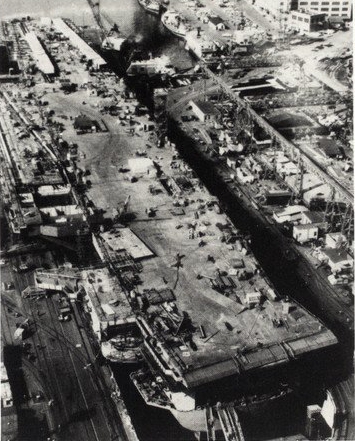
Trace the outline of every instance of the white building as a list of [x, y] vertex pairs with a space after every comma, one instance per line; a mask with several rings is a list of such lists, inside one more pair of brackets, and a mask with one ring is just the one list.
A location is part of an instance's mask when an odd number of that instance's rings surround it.
[[312, 10], [320, 13], [324, 13], [328, 16], [338, 17], [342, 17], [349, 20], [352, 16], [352, 0], [320, 0], [316, 1], [312, 0], [255, 0], [254, 5], [262, 12], [274, 19], [278, 19], [283, 17], [286, 18], [290, 11], [298, 9]]
[[278, 173], [282, 173], [286, 175], [287, 176], [294, 175], [298, 173], [299, 173], [299, 168], [294, 162], [290, 161], [282, 163], [280, 162], [276, 164], [276, 170]]
[[289, 26], [293, 29], [300, 32], [308, 32], [306, 33], [318, 31], [324, 29], [327, 16], [327, 14], [323, 13], [319, 13], [315, 11], [301, 9], [297, 11], [292, 11], [290, 16], [291, 18], [289, 22]]
[[330, 268], [333, 273], [336, 273], [344, 271], [351, 271], [353, 267], [353, 260], [349, 254], [345, 250], [329, 249], [324, 249], [322, 252], [323, 260]]
[[255, 176], [245, 167], [238, 167], [236, 170], [236, 174], [239, 180], [243, 183], [253, 183], [255, 179]]
[[254, 5], [263, 12], [264, 12], [272, 18], [277, 20], [280, 16], [287, 16], [288, 12], [291, 10], [297, 9], [298, 5], [298, 0], [255, 0]]
[[328, 16], [335, 17], [342, 17], [348, 19], [350, 19], [352, 15], [352, 0], [326, 0], [328, 1], [320, 0], [316, 1], [310, 0], [298, 0], [298, 8], [316, 11], [319, 13], [324, 13]]
[[256, 305], [260, 303], [261, 297], [261, 293], [259, 292], [255, 291], [246, 294], [245, 301], [249, 307], [251, 307]]
[[226, 28], [224, 20], [220, 17], [218, 16], [209, 16], [209, 25], [214, 29], [219, 31], [224, 30]]
[[302, 213], [309, 210], [305, 207], [300, 205], [292, 205], [294, 206], [289, 206], [277, 213], [273, 213], [273, 217], [277, 223], [292, 222], [300, 222], [302, 219]]
[[311, 224], [302, 224], [298, 225], [293, 226], [293, 237], [298, 243], [302, 244], [317, 239], [319, 230], [318, 227]]
[[214, 105], [210, 102], [206, 101], [190, 101], [189, 104], [192, 108], [192, 110], [201, 122], [205, 122], [214, 119], [218, 112]]

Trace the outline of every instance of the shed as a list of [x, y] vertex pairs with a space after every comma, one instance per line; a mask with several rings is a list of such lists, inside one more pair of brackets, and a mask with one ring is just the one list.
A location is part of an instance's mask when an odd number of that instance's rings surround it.
[[224, 21], [221, 17], [217, 16], [209, 16], [209, 23], [213, 29], [218, 30], [225, 30], [226, 28], [225, 22]]
[[332, 158], [341, 155], [341, 151], [335, 140], [327, 138], [322, 138], [318, 141], [318, 145], [320, 149], [325, 155], [326, 156]]
[[293, 237], [297, 242], [301, 244], [317, 239], [319, 230], [318, 227], [311, 224], [303, 224], [299, 225], [295, 225], [293, 228]]
[[246, 302], [248, 305], [249, 306], [254, 306], [260, 303], [261, 298], [261, 294], [262, 293], [254, 291], [256, 292], [251, 292], [246, 294]]
[[104, 303], [105, 304], [101, 304], [101, 307], [104, 312], [106, 315], [107, 316], [114, 315], [115, 313], [115, 312], [112, 307], [108, 304]]
[[352, 269], [353, 265], [353, 260], [349, 254], [345, 250], [337, 249], [324, 249], [322, 252], [324, 259], [329, 266], [332, 272], [334, 273]]
[[219, 114], [218, 110], [215, 107], [213, 103], [206, 101], [192, 101], [192, 99], [189, 103], [191, 106], [193, 111], [200, 121], [203, 122], [214, 119], [215, 116]]
[[[327, 15], [326, 13], [321, 13], [313, 11], [309, 11], [304, 9], [301, 9], [292, 11], [290, 18], [290, 27], [298, 31], [303, 32], [313, 32], [318, 31], [324, 28]], [[322, 5], [328, 4], [325, 1]], [[311, 3], [312, 6], [315, 3]]]
[[78, 115], [74, 120], [74, 129], [78, 131], [87, 132], [91, 131], [96, 128], [96, 121], [92, 120], [92, 119], [85, 115]]
[[303, 212], [308, 211], [306, 207], [299, 205], [295, 205], [293, 206], [289, 206], [277, 213], [274, 213], [273, 216], [277, 223], [292, 222], [296, 222], [301, 221]]
[[264, 195], [263, 195], [266, 205], [284, 205], [288, 203], [290, 201], [292, 194], [290, 191], [286, 190], [272, 189], [268, 189], [270, 190], [265, 191]]

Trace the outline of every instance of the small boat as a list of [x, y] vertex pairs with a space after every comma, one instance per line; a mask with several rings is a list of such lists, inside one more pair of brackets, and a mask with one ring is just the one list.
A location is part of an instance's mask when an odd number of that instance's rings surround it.
[[163, 25], [172, 33], [176, 36], [180, 38], [184, 38], [186, 36], [187, 30], [183, 22], [182, 18], [176, 11], [172, 10], [168, 10], [162, 15], [161, 20]]
[[118, 336], [107, 341], [101, 342], [101, 351], [103, 356], [108, 360], [115, 363], [135, 363], [139, 362], [142, 358], [140, 350], [140, 345], [143, 341], [139, 338], [126, 336]]
[[157, 0], [138, 0], [138, 2], [143, 8], [146, 12], [156, 15], [159, 15], [161, 9], [160, 4]]

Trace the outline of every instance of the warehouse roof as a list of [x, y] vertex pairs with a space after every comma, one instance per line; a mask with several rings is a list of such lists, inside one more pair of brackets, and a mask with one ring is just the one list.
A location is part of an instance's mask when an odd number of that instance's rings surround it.
[[224, 24], [224, 20], [221, 17], [217, 16], [209, 16], [209, 21], [216, 26], [220, 24]]
[[54, 74], [55, 70], [53, 65], [51, 61], [45, 51], [42, 45], [34, 32], [27, 32], [24, 36], [31, 50], [37, 66], [39, 70], [48, 75]]
[[333, 248], [329, 249], [325, 249], [324, 248], [323, 253], [331, 262], [336, 263], [347, 261], [351, 262], [352, 260], [351, 256], [344, 250], [332, 249]]
[[62, 33], [67, 37], [68, 37], [73, 46], [75, 46], [82, 54], [86, 56], [87, 59], [92, 61], [95, 67], [101, 67], [106, 65], [106, 61], [99, 55], [75, 32], [60, 18], [54, 18], [53, 21], [54, 26]]
[[332, 157], [339, 155], [341, 152], [338, 145], [336, 140], [331, 139], [327, 138], [321, 138], [318, 142], [320, 149], [322, 149], [327, 156]]

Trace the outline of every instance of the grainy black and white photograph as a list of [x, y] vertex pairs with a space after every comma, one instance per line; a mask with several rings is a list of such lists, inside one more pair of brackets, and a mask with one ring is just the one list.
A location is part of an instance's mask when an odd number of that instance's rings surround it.
[[353, 2], [349, 0], [0, 0], [0, 131], [1, 441], [260, 441], [355, 440], [354, 401], [354, 323]]

